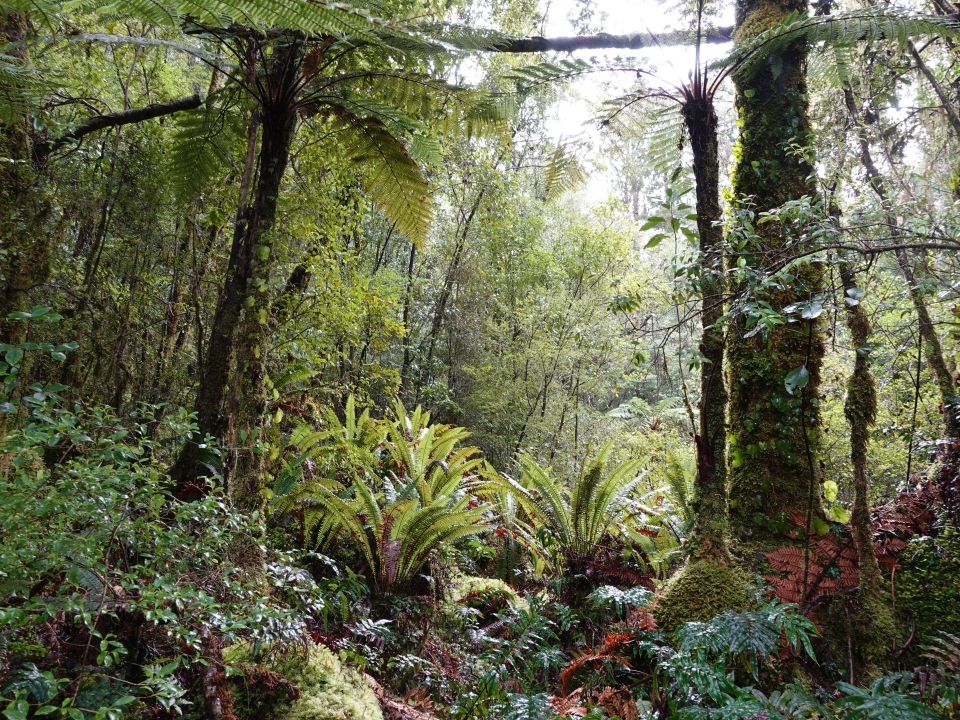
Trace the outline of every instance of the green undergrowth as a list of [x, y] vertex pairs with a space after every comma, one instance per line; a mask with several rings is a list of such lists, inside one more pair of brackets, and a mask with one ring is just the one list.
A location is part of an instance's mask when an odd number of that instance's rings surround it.
[[[901, 557], [901, 564], [895, 572], [895, 606], [902, 623], [909, 629], [915, 628], [912, 634], [915, 638], [923, 640], [937, 632], [946, 632], [960, 636], [960, 538], [955, 531], [946, 531], [939, 535], [919, 537], [910, 542]], [[904, 650], [904, 660], [918, 659], [922, 642], [915, 642]]]

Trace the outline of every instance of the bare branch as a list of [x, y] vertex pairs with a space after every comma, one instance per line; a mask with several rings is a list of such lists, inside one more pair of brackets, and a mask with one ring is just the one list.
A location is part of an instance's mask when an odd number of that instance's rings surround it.
[[79, 125], [72, 131], [57, 139], [40, 143], [34, 146], [33, 153], [35, 162], [41, 163], [45, 161], [51, 153], [70, 142], [81, 138], [89, 134], [103, 129], [136, 123], [186, 110], [195, 109], [203, 103], [198, 93], [194, 95], [165, 103], [158, 103], [139, 108], [96, 116]]
[[[539, 36], [506, 39], [493, 42], [489, 47], [482, 48], [482, 51], [505, 53], [564, 52], [587, 49], [620, 49], [637, 50], [657, 46], [680, 46], [693, 44], [695, 40], [687, 31], [678, 31], [657, 35], [639, 33], [632, 35], [616, 35], [601, 33], [596, 35], [546, 38]], [[703, 32], [702, 41], [708, 43], [725, 43], [731, 40], [733, 27], [723, 27]]]

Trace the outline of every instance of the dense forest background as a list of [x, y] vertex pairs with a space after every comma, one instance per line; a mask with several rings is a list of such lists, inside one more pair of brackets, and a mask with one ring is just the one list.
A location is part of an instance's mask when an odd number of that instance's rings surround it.
[[[601, 6], [572, 5], [569, 37], [542, 37], [550, 9], [527, 0], [375, 1], [0, 0], [0, 706], [5, 717], [368, 720], [619, 718], [931, 718], [960, 716], [960, 399], [958, 381], [960, 266], [960, 27], [956, 7], [940, 0], [898, 6], [872, 1], [712, 0], [636, 7], [635, 35], [607, 34]], [[557, 116], [590, 114], [577, 136], [560, 133]], [[673, 29], [644, 30], [654, 9]]]

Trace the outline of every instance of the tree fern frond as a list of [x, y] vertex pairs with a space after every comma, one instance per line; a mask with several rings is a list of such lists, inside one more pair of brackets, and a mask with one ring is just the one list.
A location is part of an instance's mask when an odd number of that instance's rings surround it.
[[545, 195], [547, 200], [552, 200], [585, 181], [585, 173], [582, 165], [576, 156], [568, 152], [568, 147], [559, 144], [548, 156], [544, 176]]
[[22, 60], [16, 56], [5, 54], [8, 46], [0, 45], [0, 123], [11, 124], [18, 119], [26, 116], [39, 105], [39, 97], [44, 90], [49, 87], [49, 83], [36, 72], [34, 68], [24, 64]]
[[799, 13], [793, 13], [771, 28], [742, 43], [726, 58], [714, 64], [715, 68], [731, 68], [739, 74], [752, 75], [769, 62], [769, 58], [782, 54], [793, 42], [801, 40], [828, 48], [882, 40], [904, 43], [909, 39], [920, 37], [935, 37], [954, 38], [960, 36], [960, 24], [953, 17], [920, 15], [909, 9], [889, 7], [850, 11], [826, 16], [811, 16]]
[[397, 230], [405, 234], [418, 244], [424, 242], [432, 222], [434, 206], [429, 187], [418, 166], [400, 140], [393, 135], [381, 119], [354, 115], [345, 108], [332, 108], [333, 117], [339, 136], [351, 159], [358, 167], [361, 181], [373, 200], [381, 209], [389, 221], [396, 224]]
[[50, 42], [65, 42], [69, 44], [75, 44], [87, 42], [110, 46], [121, 45], [129, 45], [142, 48], [161, 48], [192, 56], [205, 61], [223, 66], [224, 58], [210, 52], [198, 43], [177, 42], [160, 38], [119, 35], [104, 33], [73, 33], [67, 36], [49, 38]]
[[511, 94], [480, 90], [472, 93], [469, 106], [462, 117], [462, 125], [466, 130], [467, 137], [483, 136], [489, 132], [501, 128], [506, 129], [509, 122], [517, 116], [519, 109], [516, 94]]
[[506, 42], [513, 37], [499, 31], [449, 23], [421, 23], [412, 25], [408, 28], [411, 32], [420, 34], [452, 49], [468, 51], [488, 50], [498, 42]]
[[576, 77], [595, 70], [596, 66], [591, 62], [580, 59], [558, 59], [552, 61], [530, 64], [515, 69], [506, 77], [515, 81], [520, 91], [525, 92], [535, 87], [554, 83]]
[[608, 129], [623, 137], [643, 140], [645, 161], [658, 173], [667, 173], [678, 167], [681, 161], [684, 126], [679, 104], [669, 99], [657, 95], [639, 96], [633, 94], [609, 101], [602, 106], [601, 121]]
[[827, 46], [822, 52], [813, 54], [809, 66], [808, 73], [811, 78], [833, 87], [845, 87], [851, 82], [854, 48], [848, 45]]
[[318, 35], [330, 34], [378, 43], [378, 35], [388, 28], [393, 36], [401, 37], [405, 34], [362, 6], [319, 0], [288, 2], [281, 0], [73, 0], [62, 4], [62, 8], [79, 13], [91, 13], [109, 20], [135, 18], [160, 27], [177, 27], [192, 23], [221, 27], [244, 26], [265, 30], [278, 28]]
[[174, 142], [167, 158], [166, 169], [177, 198], [182, 202], [191, 200], [201, 195], [210, 185], [213, 180], [231, 166], [241, 150], [244, 139], [244, 118], [230, 103], [219, 107], [213, 99], [208, 99], [207, 103], [196, 110], [182, 112], [175, 115], [173, 121], [175, 125]]

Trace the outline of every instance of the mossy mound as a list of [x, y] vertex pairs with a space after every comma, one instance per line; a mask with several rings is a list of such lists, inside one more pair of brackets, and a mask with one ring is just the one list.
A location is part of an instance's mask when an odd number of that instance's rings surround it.
[[462, 576], [453, 582], [450, 588], [450, 599], [455, 603], [465, 604], [482, 610], [488, 606], [497, 606], [496, 610], [504, 610], [508, 604], [525, 609], [529, 608], [527, 601], [517, 593], [515, 589], [500, 579], [469, 576]]
[[[233, 710], [240, 720], [383, 720], [383, 715], [378, 701], [366, 678], [360, 673], [343, 665], [337, 655], [325, 647], [318, 645], [310, 648], [306, 656], [298, 655], [269, 665], [269, 669], [276, 672], [299, 689], [299, 698], [291, 701], [287, 692], [267, 691], [242, 680], [236, 682], [233, 689], [235, 703]], [[246, 648], [233, 647], [223, 654], [229, 664], [249, 665], [252, 661]]]
[[725, 610], [743, 611], [749, 606], [748, 583], [743, 573], [733, 566], [722, 565], [705, 560], [688, 561], [668, 582], [654, 611], [654, 615], [658, 625], [662, 630], [673, 631], [686, 622], [705, 622]]

